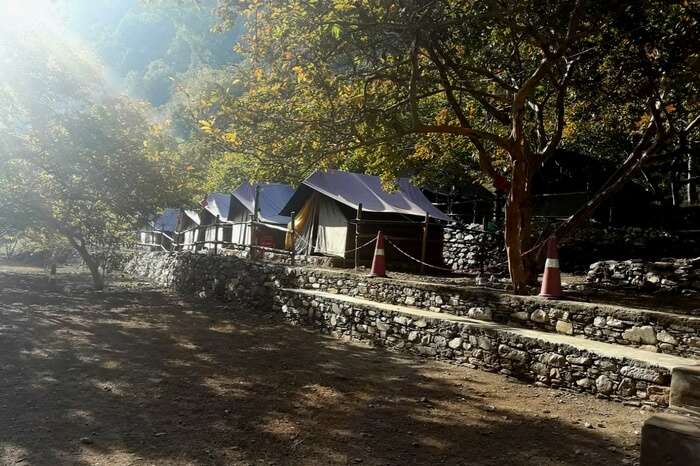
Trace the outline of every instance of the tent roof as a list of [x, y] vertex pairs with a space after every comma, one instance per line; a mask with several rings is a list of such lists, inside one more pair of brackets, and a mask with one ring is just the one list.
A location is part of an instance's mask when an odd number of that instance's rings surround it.
[[214, 216], [219, 216], [221, 220], [225, 221], [229, 220], [229, 216], [231, 203], [231, 194], [217, 193], [209, 193], [206, 197], [205, 203], [203, 204], [204, 208]]
[[286, 225], [290, 220], [289, 216], [280, 214], [281, 210], [287, 203], [294, 193], [294, 189], [289, 185], [278, 183], [269, 183], [251, 184], [244, 181], [232, 194], [249, 212], [253, 213], [255, 200], [256, 185], [260, 187], [259, 203], [260, 215], [260, 220], [264, 222]]
[[399, 178], [398, 183], [398, 191], [390, 192], [384, 190], [379, 177], [335, 170], [327, 171], [317, 171], [306, 179], [303, 184], [282, 210], [282, 214], [287, 215], [295, 210], [299, 210], [309, 192], [305, 187], [323, 194], [343, 204], [356, 209], [361, 203], [364, 211], [382, 213], [391, 213], [424, 217], [427, 212], [434, 219], [449, 221], [449, 217], [437, 208], [427, 199], [423, 193], [406, 178]]
[[180, 210], [175, 208], [166, 208], [161, 215], [157, 217], [153, 222], [153, 228], [158, 231], [173, 232], [176, 230], [178, 217]]
[[192, 222], [198, 225], [201, 224], [201, 220], [199, 212], [194, 210], [184, 210], [185, 216], [189, 218]]

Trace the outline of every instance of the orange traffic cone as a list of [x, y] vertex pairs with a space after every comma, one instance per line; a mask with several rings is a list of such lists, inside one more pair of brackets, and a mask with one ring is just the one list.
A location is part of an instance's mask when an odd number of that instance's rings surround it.
[[562, 296], [561, 279], [559, 264], [559, 258], [557, 242], [556, 238], [550, 237], [547, 242], [547, 256], [541, 289], [540, 296], [548, 298], [557, 298]]
[[375, 250], [370, 273], [370, 276], [377, 277], [386, 277], [386, 269], [384, 249], [384, 236], [381, 230], [379, 230], [377, 236]]

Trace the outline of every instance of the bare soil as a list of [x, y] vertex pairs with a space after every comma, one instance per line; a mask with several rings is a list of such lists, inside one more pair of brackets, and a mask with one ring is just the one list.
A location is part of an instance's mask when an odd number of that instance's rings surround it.
[[637, 463], [640, 425], [651, 412], [582, 395], [534, 387], [511, 381], [504, 376], [401, 355], [338, 340], [286, 323], [268, 309], [248, 309], [191, 301], [136, 283], [117, 283], [101, 294], [81, 288], [87, 276], [60, 273], [62, 284], [69, 283], [71, 291], [50, 292], [41, 269], [0, 268], [0, 465], [263, 465], [611, 465]]

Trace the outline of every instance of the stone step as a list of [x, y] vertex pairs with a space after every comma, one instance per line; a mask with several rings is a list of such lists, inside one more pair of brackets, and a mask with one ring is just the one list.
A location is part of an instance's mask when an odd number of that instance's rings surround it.
[[415, 353], [454, 361], [526, 379], [547, 385], [586, 391], [621, 400], [629, 400], [657, 405], [667, 405], [670, 371], [676, 367], [696, 364], [695, 360], [567, 335], [511, 326], [407, 306], [379, 302], [359, 297], [306, 289], [281, 289], [278, 296], [278, 307], [291, 320], [312, 324], [339, 336], [348, 337]]
[[511, 326], [582, 337], [592, 340], [630, 346], [661, 353], [700, 359], [700, 317], [655, 310], [569, 300], [550, 300], [534, 296], [517, 296], [499, 290], [459, 285], [425, 282], [394, 278], [370, 278], [353, 272], [330, 270], [313, 270], [300, 268], [296, 270], [297, 277], [295, 287], [352, 296], [390, 304], [411, 306], [435, 312], [490, 320]]
[[700, 464], [700, 420], [691, 416], [682, 416], [670, 414], [657, 414], [646, 420], [642, 429], [640, 466], [687, 466]]
[[700, 417], [700, 365], [694, 366], [682, 366], [674, 367], [672, 371], [672, 378], [670, 392], [670, 404], [672, 408]]

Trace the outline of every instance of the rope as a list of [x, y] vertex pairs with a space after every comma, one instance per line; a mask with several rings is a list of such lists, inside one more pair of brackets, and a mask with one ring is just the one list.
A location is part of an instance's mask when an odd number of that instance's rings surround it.
[[376, 242], [376, 237], [374, 238], [368, 242], [362, 245], [357, 247], [350, 250], [346, 250], [345, 253], [354, 252], [363, 248], [375, 242]]
[[407, 257], [416, 262], [424, 265], [438, 270], [447, 271], [451, 273], [457, 273], [453, 269], [436, 266], [428, 263], [416, 258], [404, 251], [391, 241], [385, 237], [386, 242]]
[[[376, 236], [369, 241], [362, 245], [352, 249], [346, 250], [341, 252], [343, 255], [352, 252], [354, 252], [363, 248], [375, 242], [376, 242]], [[299, 233], [295, 231], [294, 230], [294, 234], [305, 243], [305, 246], [311, 246], [311, 244]]]

